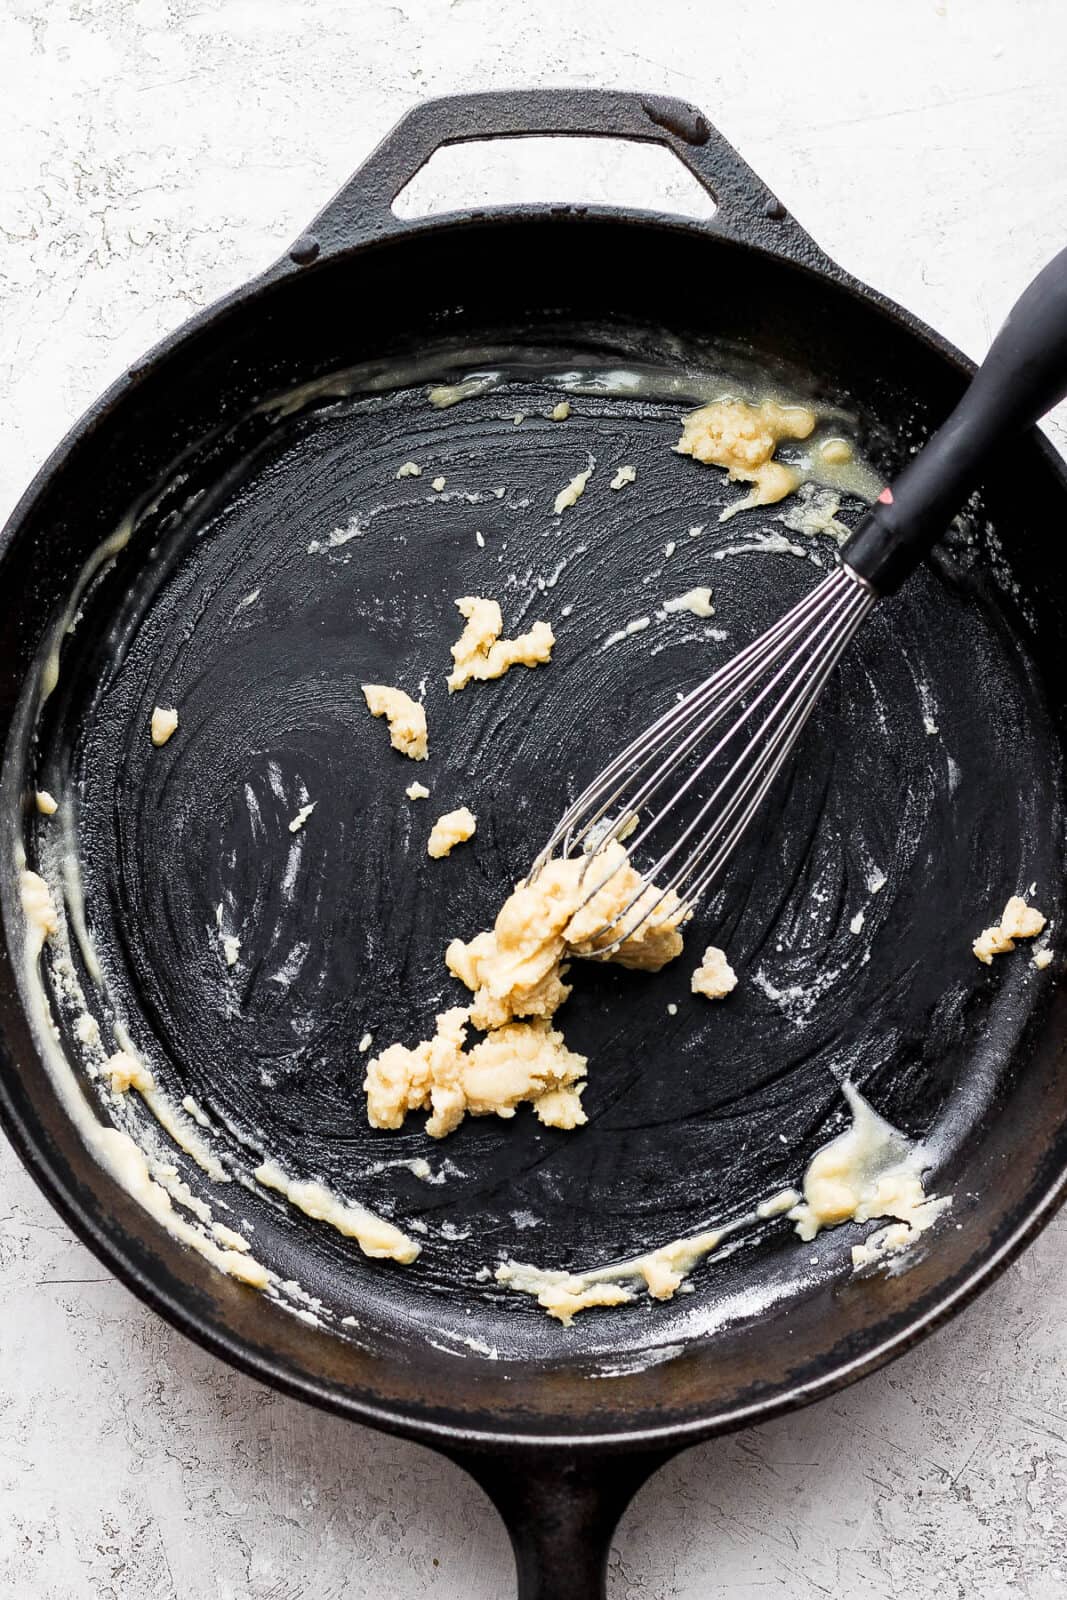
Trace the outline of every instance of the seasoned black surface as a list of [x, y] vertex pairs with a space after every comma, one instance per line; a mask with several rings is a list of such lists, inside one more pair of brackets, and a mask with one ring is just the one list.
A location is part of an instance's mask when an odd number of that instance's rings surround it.
[[[8, 605], [0, 609], [0, 715], [6, 744], [0, 803], [0, 1112], [23, 1158], [78, 1233], [152, 1306], [235, 1365], [346, 1414], [443, 1442], [682, 1443], [830, 1391], [906, 1347], [976, 1293], [1053, 1212], [1067, 1171], [1067, 1006], [1056, 968], [1037, 979], [1023, 952], [986, 972], [969, 956], [969, 940], [1012, 889], [1029, 886], [1062, 927], [1063, 653], [1067, 584], [1063, 467], [1033, 438], [995, 462], [964, 532], [863, 628], [747, 854], [705, 918], [746, 976], [727, 1006], [683, 1005], [689, 962], [655, 980], [585, 971], [562, 1019], [576, 1044], [598, 1041], [587, 1098], [594, 1124], [576, 1137], [480, 1121], [428, 1153], [460, 1168], [439, 1187], [370, 1163], [426, 1149], [416, 1118], [402, 1136], [371, 1136], [361, 1118], [359, 1032], [414, 1039], [451, 986], [439, 960], [443, 935], [477, 928], [573, 786], [660, 702], [723, 659], [821, 574], [797, 557], [745, 552], [704, 569], [708, 545], [743, 542], [744, 518], [719, 531], [722, 478], [670, 454], [683, 397], [659, 414], [635, 402], [577, 401], [571, 423], [510, 424], [540, 397], [497, 394], [438, 415], [412, 394], [363, 413], [240, 422], [264, 397], [370, 360], [393, 372], [445, 339], [469, 353], [494, 345], [569, 344], [580, 363], [634, 346], [671, 367], [685, 350], [739, 352], [822, 402], [851, 408], [887, 476], [959, 398], [966, 368], [929, 330], [842, 276], [786, 218], [776, 242], [758, 185], [716, 135], [708, 147], [733, 175], [723, 233], [639, 217], [535, 211], [398, 228], [379, 207], [356, 229], [358, 183], [319, 222], [322, 254], [307, 268], [284, 263], [145, 359], [96, 405], [48, 464], [9, 524], [2, 553]], [[366, 1262], [339, 1236], [236, 1184], [217, 1192], [254, 1221], [257, 1250], [360, 1326], [317, 1328], [221, 1275], [155, 1225], [86, 1152], [45, 1069], [25, 1015], [13, 867], [49, 833], [32, 810], [29, 774], [58, 791], [75, 757], [89, 916], [128, 1023], [162, 1078], [234, 1117], [233, 1164], [258, 1156], [261, 1131], [291, 1163], [432, 1229], [414, 1271]], [[500, 1251], [582, 1265], [663, 1229], [700, 1222], [789, 1175], [841, 1118], [832, 1075], [847, 1070], [912, 1134], [934, 1130], [936, 1186], [953, 1190], [953, 1214], [905, 1274], [849, 1279], [846, 1230], [799, 1248], [782, 1222], [700, 1270], [692, 1297], [580, 1318], [567, 1333], [534, 1308], [460, 1275]], [[556, 661], [447, 701], [441, 678], [459, 619], [450, 602], [489, 570], [498, 538], [523, 582], [500, 595], [510, 627], [564, 552], [577, 557], [525, 614], [560, 617]], [[416, 830], [455, 795], [481, 812], [480, 836], [436, 868], [403, 843], [405, 783], [428, 772], [393, 755], [353, 692], [369, 667], [428, 674], [436, 797], [409, 816]], [[33, 746], [34, 658], [92, 553], [180, 459], [188, 480], [144, 522], [64, 643], [63, 671]], [[710, 580], [728, 639], [649, 650], [699, 625], [686, 615], [598, 656], [608, 629], [648, 610], [643, 581], [681, 531], [667, 594]], [[268, 980], [310, 920], [310, 898], [280, 915], [290, 816], [329, 777], [304, 834], [297, 884], [322, 890], [316, 944], [287, 995]], [[241, 964], [227, 977], [212, 922], [228, 851], [242, 844], [228, 885], [248, 918]], [[508, 486], [503, 502], [428, 504], [427, 481], [392, 477], [408, 455], [429, 463], [431, 433], [449, 488]], [[800, 1027], [759, 989], [757, 972], [781, 990], [843, 967]], [[548, 507], [592, 448], [598, 473], [556, 537]], [[865, 882], [864, 844], [890, 877], [858, 938], [845, 934]], [[632, 490], [607, 492], [606, 416], [640, 475]], [[182, 704], [182, 730], [162, 752], [148, 747], [147, 714], [164, 697]], [[306, 544], [385, 502], [363, 538], [312, 558]], [[927, 737], [912, 668], [931, 686], [940, 737]], [[254, 847], [241, 796], [247, 779], [264, 812]], [[519, 1359], [485, 1360], [458, 1339], [477, 1338]], [[302, 1078], [294, 1017], [312, 1040]], [[426, 932], [406, 956], [416, 901]], [[367, 929], [385, 923], [371, 966]], [[503, 731], [512, 705], [529, 726]], [[263, 604], [232, 612], [258, 586]], [[540, 719], [555, 703], [562, 732]]]
[[[720, 473], [674, 456], [680, 403], [575, 395], [567, 423], [545, 417], [561, 393], [531, 370], [490, 393], [435, 412], [420, 387], [259, 416], [196, 460], [92, 594], [65, 654], [40, 770], [66, 792], [72, 771], [87, 912], [116, 1011], [176, 1099], [190, 1092], [221, 1126], [235, 1173], [271, 1153], [295, 1176], [314, 1176], [424, 1234], [421, 1259], [407, 1270], [364, 1260], [353, 1244], [260, 1192], [229, 1192], [267, 1264], [365, 1325], [485, 1341], [507, 1355], [568, 1358], [672, 1341], [790, 1294], [802, 1299], [847, 1268], [848, 1230], [803, 1247], [783, 1220], [697, 1272], [693, 1296], [584, 1317], [566, 1334], [529, 1301], [476, 1280], [505, 1255], [549, 1266], [595, 1266], [739, 1212], [800, 1175], [811, 1152], [844, 1122], [837, 1081], [849, 1075], [886, 1115], [937, 1146], [936, 1190], [987, 1115], [998, 1076], [1045, 991], [1024, 954], [983, 969], [969, 943], [1010, 894], [1037, 880], [1040, 907], [1056, 918], [1063, 894], [1061, 789], [1012, 598], [974, 566], [974, 525], [956, 536], [957, 552], [872, 615], [842, 664], [740, 858], [687, 935], [687, 955], [657, 978], [585, 966], [560, 1021], [572, 1046], [589, 1054], [588, 1127], [572, 1135], [543, 1128], [525, 1107], [512, 1122], [472, 1120], [439, 1145], [412, 1115], [400, 1135], [369, 1130], [363, 1104], [361, 1034], [384, 1044], [429, 1036], [435, 1011], [465, 998], [442, 964], [446, 939], [484, 927], [571, 795], [629, 737], [798, 599], [834, 560], [833, 540], [790, 535], [810, 556], [750, 547], [781, 528], [775, 507], [717, 523], [738, 490]], [[443, 680], [461, 621], [452, 601], [467, 592], [498, 598], [509, 633], [545, 617], [559, 637], [551, 666], [449, 696]], [[393, 752], [358, 690], [366, 680], [425, 690], [432, 759], [416, 766]], [[727, 1004], [690, 996], [689, 975], [707, 941], [725, 945], [742, 981]], [[424, 855], [432, 818], [464, 802], [479, 815], [477, 838], [440, 863]], [[713, 585], [716, 617], [654, 616], [657, 604], [701, 582]], [[597, 468], [578, 506], [555, 519], [551, 502], [591, 453]], [[178, 705], [180, 729], [160, 751], [146, 735], [153, 704]], [[223, 903], [223, 930], [242, 939], [238, 965], [225, 968], [215, 913]], [[636, 616], [654, 615], [647, 631], [605, 649], [604, 638]], [[423, 1155], [444, 1182], [421, 1181], [396, 1161]], [[612, 493], [608, 481], [622, 462], [638, 467], [635, 485]], [[317, 806], [301, 833], [287, 826], [307, 798]], [[402, 791], [417, 776], [433, 797], [412, 805]], [[423, 476], [395, 479], [409, 457]]]

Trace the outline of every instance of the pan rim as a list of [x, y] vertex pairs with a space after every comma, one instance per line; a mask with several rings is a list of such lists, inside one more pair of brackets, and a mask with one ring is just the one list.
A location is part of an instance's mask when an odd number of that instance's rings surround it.
[[[110, 382], [77, 417], [40, 464], [0, 528], [0, 562], [25, 521], [29, 521], [40, 496], [82, 442], [155, 369], [208, 329], [267, 295], [301, 279], [314, 283], [316, 273], [339, 269], [344, 263], [375, 253], [407, 248], [433, 235], [452, 233], [457, 227], [486, 229], [564, 223], [578, 227], [607, 223], [662, 230], [687, 236], [709, 246], [747, 253], [859, 300], [950, 364], [962, 377], [972, 377], [978, 364], [910, 310], [842, 268], [815, 246], [820, 266], [794, 255], [785, 240], [780, 251], [737, 237], [720, 227], [669, 213], [605, 206], [560, 207], [544, 203], [511, 207], [490, 207], [474, 212], [451, 212], [415, 220], [381, 238], [361, 239], [347, 248], [331, 251], [304, 265], [296, 265], [286, 254], [161, 337]], [[1053, 462], [1063, 464], [1058, 452], [1039, 430], [1033, 430], [1046, 446]]]
[[28, 1141], [0, 1076], [0, 1124], [31, 1178], [79, 1239], [138, 1300], [205, 1351], [246, 1375], [296, 1399], [350, 1420], [447, 1451], [557, 1453], [562, 1449], [575, 1454], [618, 1454], [659, 1448], [664, 1455], [808, 1407], [882, 1368], [928, 1339], [995, 1282], [1052, 1220], [1067, 1200], [1067, 1167], [1005, 1241], [953, 1289], [907, 1327], [824, 1374], [760, 1400], [738, 1405], [717, 1415], [644, 1427], [579, 1432], [489, 1428], [439, 1420], [378, 1402], [297, 1373], [262, 1356], [241, 1339], [194, 1315], [183, 1301], [138, 1271], [123, 1253], [117, 1239], [72, 1198], [43, 1152]]
[[[899, 1331], [817, 1377], [714, 1415], [649, 1427], [577, 1432], [470, 1427], [371, 1400], [275, 1362], [138, 1270], [116, 1230], [95, 1216], [58, 1172], [47, 1140], [37, 1141], [6, 1080], [18, 1065], [5, 1048], [0, 1066], [0, 1123], [29, 1174], [77, 1237], [144, 1304], [193, 1341], [237, 1370], [297, 1399], [388, 1432], [453, 1451], [529, 1450], [613, 1453], [660, 1447], [665, 1453], [795, 1410], [843, 1389], [923, 1341], [991, 1284], [1051, 1220], [1067, 1197], [1067, 1167], [1028, 1207], [1011, 1234], [960, 1282]], [[896, 332], [918, 341], [964, 377], [976, 370], [968, 358], [909, 311], [839, 269], [826, 270], [690, 220], [648, 212], [604, 207], [565, 208], [524, 206], [425, 218], [382, 240], [364, 241], [320, 259], [320, 266], [332, 270], [370, 250], [402, 248], [462, 223], [488, 227], [566, 221], [662, 227], [763, 257], [850, 295], [894, 323]], [[293, 280], [300, 271], [285, 258], [169, 333], [103, 391], [66, 433], [35, 474], [0, 533], [0, 559], [35, 512], [39, 497], [99, 424], [137, 388], [139, 380], [211, 326]], [[1042, 456], [1067, 490], [1067, 468], [1051, 441], [1034, 429]], [[18, 994], [6, 938], [0, 973], [12, 999]]]

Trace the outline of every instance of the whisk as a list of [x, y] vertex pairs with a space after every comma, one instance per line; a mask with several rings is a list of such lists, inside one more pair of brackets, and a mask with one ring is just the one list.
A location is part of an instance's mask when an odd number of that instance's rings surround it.
[[[607, 957], [658, 913], [676, 923], [687, 916], [724, 867], [788, 757], [834, 667], [876, 601], [898, 589], [933, 545], [981, 475], [993, 450], [1040, 417], [1067, 394], [1067, 248], [1048, 264], [1018, 300], [956, 409], [880, 497], [841, 550], [839, 565], [781, 619], [658, 719], [605, 767], [568, 808], [527, 875], [531, 882], [551, 857], [586, 854], [584, 906], [634, 854], [656, 856], [616, 918], [590, 936], [588, 944]], [[627, 839], [626, 853], [606, 867], [602, 852], [610, 843]], [[678, 810], [689, 795], [699, 803], [673, 837], [670, 822], [683, 823]]]

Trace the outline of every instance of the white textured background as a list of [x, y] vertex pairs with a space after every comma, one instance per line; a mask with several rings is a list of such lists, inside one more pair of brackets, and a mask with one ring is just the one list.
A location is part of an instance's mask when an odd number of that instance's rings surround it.
[[[700, 103], [835, 258], [915, 310], [976, 356], [1023, 283], [1067, 236], [1067, 14], [1061, 0], [747, 0], [573, 0], [565, 6], [510, 0], [0, 0], [0, 512], [6, 512], [41, 458], [93, 396], [149, 343], [276, 256], [402, 111], [424, 96], [474, 87], [588, 83], [676, 93]], [[106, 1600], [352, 1600], [365, 1596], [500, 1600], [512, 1585], [507, 1541], [488, 1504], [458, 1470], [418, 1448], [318, 1415], [237, 1376], [172, 1333], [111, 1280], [48, 1209], [5, 1146], [0, 1162], [0, 1589], [17, 1600], [91, 1596]], [[690, 1451], [645, 1488], [622, 1524], [612, 1558], [611, 1598], [962, 1600], [1058, 1600], [1067, 1590], [1067, 1222], [1060, 1222], [982, 1301], [927, 1346], [844, 1396], [774, 1425]], [[656, 198], [652, 167], [596, 150], [541, 166], [538, 150], [516, 146], [428, 177], [420, 193], [465, 181], [455, 198]]]

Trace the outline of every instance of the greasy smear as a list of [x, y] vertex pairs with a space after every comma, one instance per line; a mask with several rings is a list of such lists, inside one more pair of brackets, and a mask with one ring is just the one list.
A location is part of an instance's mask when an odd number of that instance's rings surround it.
[[547, 1269], [508, 1260], [495, 1273], [498, 1282], [534, 1297], [548, 1313], [568, 1326], [579, 1310], [621, 1304], [634, 1299], [634, 1284], [643, 1284], [652, 1298], [671, 1299], [691, 1271], [729, 1235], [786, 1212], [802, 1240], [810, 1241], [824, 1228], [885, 1218], [897, 1220], [852, 1249], [853, 1269], [873, 1265], [911, 1246], [951, 1203], [950, 1197], [927, 1198], [921, 1177], [928, 1159], [922, 1146], [914, 1144], [878, 1114], [850, 1083], [842, 1087], [853, 1117], [850, 1127], [815, 1154], [804, 1176], [802, 1196], [789, 1189], [773, 1196], [752, 1211], [716, 1227], [670, 1242], [644, 1254], [591, 1271], [574, 1273]]
[[258, 1183], [281, 1194], [295, 1207], [313, 1219], [326, 1223], [345, 1236], [353, 1239], [368, 1257], [393, 1259], [403, 1264], [411, 1263], [420, 1252], [420, 1245], [393, 1225], [361, 1205], [338, 1198], [322, 1184], [312, 1180], [296, 1180], [287, 1175], [274, 1160], [266, 1160], [252, 1173]]

